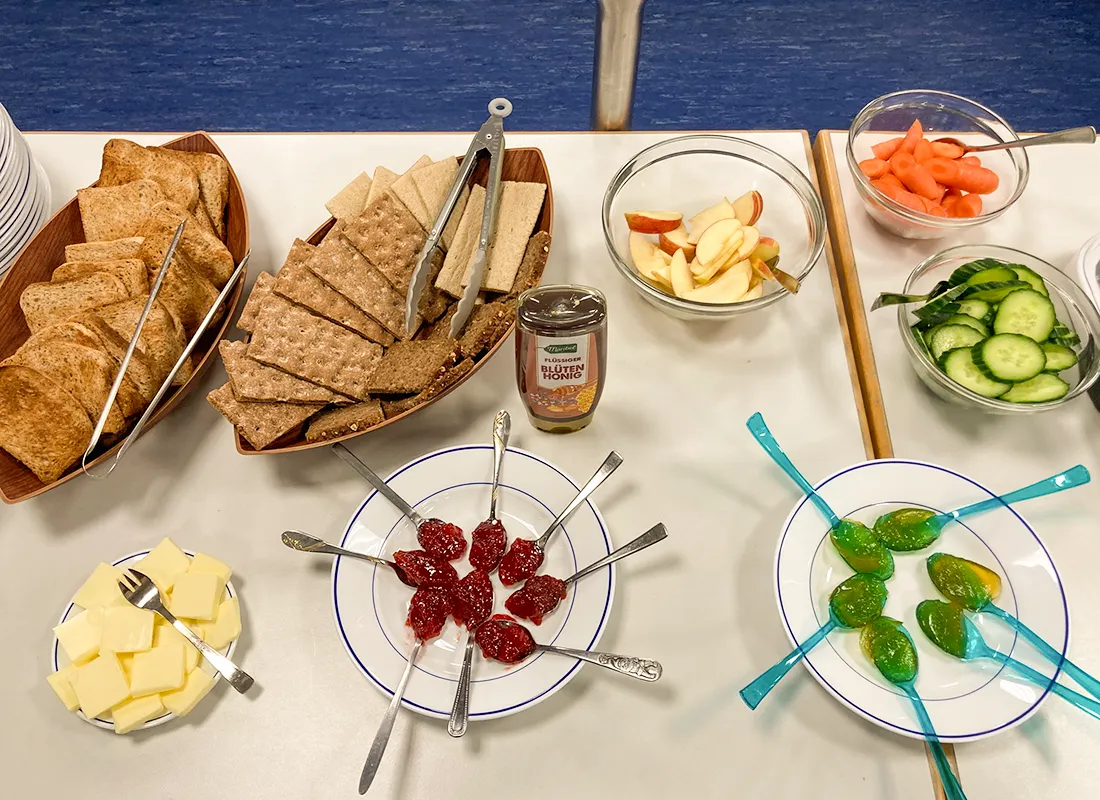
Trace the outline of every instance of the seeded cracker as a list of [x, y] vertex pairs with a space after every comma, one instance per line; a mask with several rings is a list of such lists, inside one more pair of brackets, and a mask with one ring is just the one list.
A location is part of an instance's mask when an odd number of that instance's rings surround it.
[[326, 319], [316, 316], [280, 297], [272, 295], [262, 308], [248, 352], [251, 357], [263, 363], [350, 397], [363, 400], [369, 399], [367, 382], [382, 357], [382, 347]]
[[257, 277], [255, 283], [238, 320], [237, 327], [245, 332], [253, 332], [255, 323], [258, 317], [261, 308], [271, 294], [276, 278], [265, 272], [261, 272]]
[[275, 293], [371, 340], [383, 345], [393, 344], [394, 337], [377, 322], [362, 311], [341, 294], [326, 284], [305, 266], [316, 248], [297, 238], [289, 252], [286, 260], [275, 281], [273, 288]]
[[474, 307], [468, 320], [461, 333], [460, 344], [461, 355], [468, 358], [475, 358], [490, 347], [503, 336], [515, 317], [515, 299], [503, 299], [495, 302]]
[[393, 195], [387, 193], [371, 202], [358, 218], [348, 223], [343, 232], [345, 237], [389, 282], [403, 298], [407, 293], [415, 261], [426, 240], [426, 234], [411, 212]]
[[305, 438], [309, 442], [330, 440], [347, 434], [360, 432], [381, 423], [384, 419], [380, 403], [376, 399], [342, 408], [329, 410], [317, 415], [310, 423], [307, 429]]
[[332, 403], [346, 405], [350, 400], [325, 388], [264, 365], [248, 356], [248, 346], [245, 342], [224, 340], [219, 343], [219, 349], [235, 398], [242, 401], [261, 402], [282, 402], [302, 404]]
[[539, 231], [532, 236], [527, 245], [523, 260], [517, 273], [510, 294], [517, 295], [538, 285], [541, 280], [547, 262], [551, 238], [550, 233], [543, 231]]
[[416, 395], [395, 400], [382, 400], [382, 408], [386, 419], [390, 419], [420, 405], [437, 396], [470, 372], [474, 366], [474, 361], [470, 359], [465, 359], [446, 370], [439, 376], [423, 391]]
[[457, 354], [457, 343], [453, 340], [397, 342], [388, 349], [367, 383], [368, 388], [372, 393], [387, 394], [405, 394], [423, 391], [434, 380], [455, 363]]
[[299, 405], [287, 403], [273, 403], [241, 402], [234, 398], [230, 384], [226, 383], [208, 394], [207, 398], [211, 405], [236, 426], [241, 435], [257, 450], [262, 450], [298, 426], [324, 406], [320, 405]]

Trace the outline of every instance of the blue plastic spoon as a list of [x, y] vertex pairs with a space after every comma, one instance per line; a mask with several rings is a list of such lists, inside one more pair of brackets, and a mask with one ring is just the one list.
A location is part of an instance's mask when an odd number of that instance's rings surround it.
[[991, 659], [1007, 667], [1041, 688], [1047, 689], [1095, 718], [1100, 719], [1100, 703], [1068, 688], [1022, 663], [990, 647], [985, 641], [976, 625], [964, 615], [962, 607], [937, 600], [925, 600], [918, 605], [916, 612], [918, 622], [928, 639], [943, 651], [962, 660]]
[[785, 454], [768, 428], [760, 412], [755, 412], [747, 422], [747, 427], [761, 446], [775, 462], [799, 487], [814, 503], [821, 513], [833, 527], [838, 526], [841, 520], [824, 499], [817, 493], [809, 482], [799, 471]]

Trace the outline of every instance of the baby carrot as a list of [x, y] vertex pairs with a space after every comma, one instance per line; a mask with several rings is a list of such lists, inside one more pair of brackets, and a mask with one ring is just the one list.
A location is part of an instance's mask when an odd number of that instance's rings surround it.
[[932, 141], [931, 146], [934, 156], [941, 158], [952, 159], [958, 159], [964, 155], [964, 150], [959, 146], [953, 143], [941, 141]]
[[914, 153], [915, 148], [917, 144], [923, 137], [923, 130], [919, 119], [913, 122], [906, 134], [899, 148], [902, 151], [910, 154]]
[[923, 212], [925, 211], [925, 207], [923, 199], [916, 195], [883, 180], [874, 180], [871, 184], [881, 192], [895, 201], [912, 209]]
[[888, 183], [899, 189], [904, 189], [905, 187], [893, 172], [888, 172], [879, 179], [883, 182]]
[[894, 166], [894, 172], [906, 188], [914, 193], [938, 202], [944, 191], [924, 165], [903, 161]]
[[[988, 194], [996, 190], [999, 184], [999, 176], [994, 172], [986, 168], [958, 163], [959, 173], [950, 180], [944, 179], [943, 183], [951, 187], [960, 189], [969, 193]], [[902, 177], [903, 183], [905, 183], [904, 177]]]
[[976, 194], [968, 194], [958, 200], [954, 205], [954, 216], [962, 218], [971, 218], [980, 215], [982, 210], [982, 201], [980, 196]]
[[954, 210], [960, 198], [960, 195], [952, 194], [948, 191], [941, 201], [941, 207], [946, 211], [948, 216], [955, 216]]
[[981, 166], [981, 162], [979, 157], [971, 155], [972, 156], [965, 156], [958, 159], [960, 164], [968, 164], [976, 167]]
[[872, 147], [872, 152], [877, 159], [888, 160], [898, 149], [903, 141], [903, 137], [897, 137], [877, 144]]
[[939, 203], [928, 200], [927, 199], [925, 203], [927, 213], [934, 216], [943, 217], [949, 216], [947, 210]]
[[959, 164], [955, 161], [943, 158], [935, 157], [926, 162], [925, 166], [936, 181], [943, 184], [949, 184], [956, 179], [961, 168]]
[[933, 157], [934, 153], [931, 143], [925, 139], [921, 139], [915, 146], [913, 153], [917, 163], [925, 163]]
[[877, 158], [872, 158], [859, 162], [859, 169], [870, 179], [876, 179], [881, 177], [889, 172], [889, 164], [884, 160]]

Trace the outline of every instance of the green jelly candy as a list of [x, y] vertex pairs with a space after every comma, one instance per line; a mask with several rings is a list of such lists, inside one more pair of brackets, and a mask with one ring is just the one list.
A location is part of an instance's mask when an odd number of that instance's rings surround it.
[[972, 611], [979, 611], [998, 597], [1001, 589], [1001, 579], [996, 573], [981, 565], [965, 559], [944, 553], [935, 553], [927, 558], [927, 569], [932, 582], [944, 597]]
[[835, 548], [847, 564], [856, 572], [873, 575], [883, 580], [889, 579], [894, 573], [894, 561], [892, 555], [875, 536], [869, 528], [861, 523], [843, 518], [830, 532], [830, 538]]
[[962, 607], [938, 600], [924, 600], [917, 606], [916, 615], [920, 627], [930, 641], [942, 650], [960, 659], [965, 658], [967, 649], [967, 632]]
[[868, 647], [872, 661], [881, 674], [891, 683], [898, 684], [910, 682], [915, 679], [918, 669], [918, 660], [915, 648], [908, 634], [900, 622], [887, 618], [882, 618], [872, 625], [874, 629], [869, 635]]
[[832, 614], [842, 626], [853, 629], [863, 627], [879, 617], [885, 605], [888, 593], [884, 583], [881, 579], [869, 574], [857, 573], [839, 584], [830, 594], [830, 609]]
[[877, 632], [884, 630], [889, 630], [901, 626], [900, 622], [892, 618], [880, 616], [878, 619], [867, 625], [861, 630], [860, 635], [859, 642], [861, 650], [867, 659], [873, 663], [872, 644], [874, 638]]
[[891, 550], [901, 552], [920, 550], [930, 545], [938, 539], [941, 531], [940, 526], [929, 521], [936, 516], [935, 512], [924, 509], [910, 508], [903, 508], [888, 513], [880, 517], [874, 524], [874, 534], [885, 547]]

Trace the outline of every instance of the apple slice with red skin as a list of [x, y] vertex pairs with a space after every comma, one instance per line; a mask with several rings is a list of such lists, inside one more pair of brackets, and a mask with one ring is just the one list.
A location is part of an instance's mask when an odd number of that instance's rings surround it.
[[770, 237], [761, 237], [756, 247], [751, 254], [765, 262], [769, 262], [778, 257], [780, 252], [780, 247], [778, 242], [774, 239]]
[[763, 198], [759, 191], [753, 190], [737, 198], [732, 204], [736, 217], [742, 224], [747, 226], [755, 224], [762, 214], [763, 208]]
[[778, 280], [776, 276], [769, 267], [764, 260], [761, 259], [753, 253], [749, 258], [753, 271], [763, 280], [777, 282]]
[[683, 218], [682, 214], [678, 212], [654, 211], [637, 211], [624, 214], [630, 231], [647, 234], [658, 234], [670, 232], [681, 226]]
[[678, 250], [683, 250], [686, 259], [690, 262], [695, 256], [696, 244], [688, 241], [689, 234], [686, 227], [682, 224], [674, 230], [659, 235], [658, 245], [661, 250], [671, 256]]

